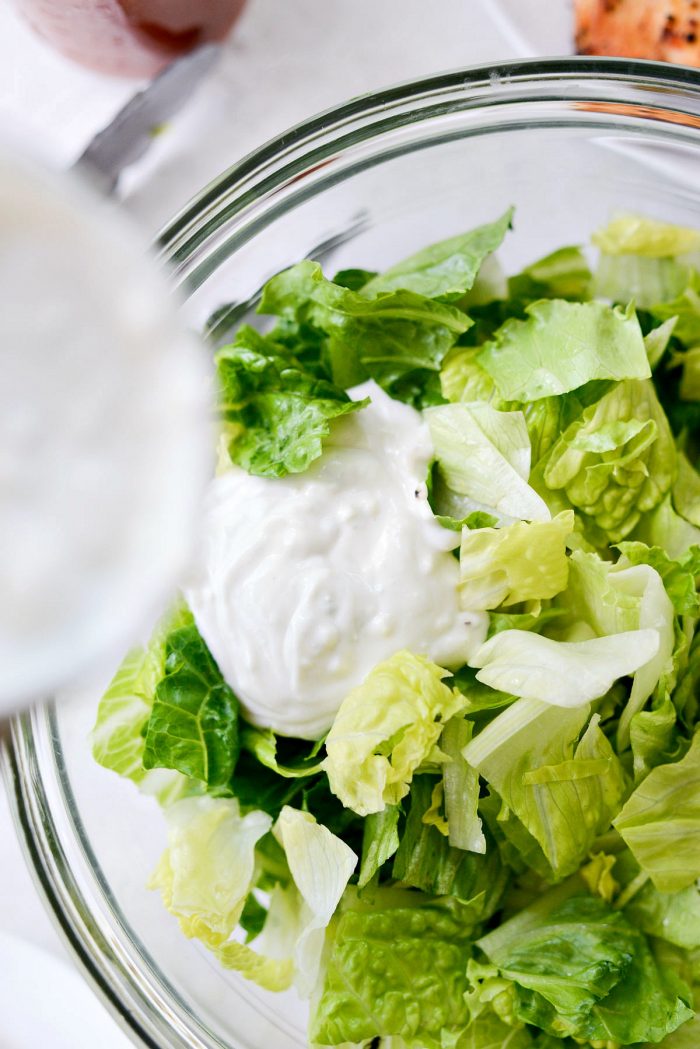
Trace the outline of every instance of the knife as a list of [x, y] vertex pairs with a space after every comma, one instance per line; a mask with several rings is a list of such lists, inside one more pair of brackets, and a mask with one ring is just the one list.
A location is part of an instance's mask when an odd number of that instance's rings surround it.
[[78, 171], [86, 173], [107, 196], [115, 192], [122, 169], [132, 164], [146, 153], [160, 125], [173, 116], [191, 96], [195, 88], [213, 67], [221, 53], [222, 45], [216, 42], [203, 45], [172, 62], [122, 108], [105, 128], [95, 135], [73, 166]]

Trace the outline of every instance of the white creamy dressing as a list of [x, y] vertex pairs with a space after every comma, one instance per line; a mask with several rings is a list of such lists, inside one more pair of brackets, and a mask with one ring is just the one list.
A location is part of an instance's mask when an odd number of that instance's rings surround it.
[[459, 564], [450, 552], [459, 537], [438, 524], [428, 504], [426, 477], [432, 450], [428, 428], [416, 410], [390, 398], [371, 381], [350, 391], [355, 400], [370, 395], [372, 404], [334, 423], [322, 456], [303, 474], [277, 479], [258, 477], [235, 468], [212, 481], [206, 502], [199, 565], [184, 592], [198, 626], [224, 676], [242, 702], [247, 717], [255, 724], [309, 740], [325, 733], [349, 690], [360, 683], [375, 665], [405, 647], [450, 669], [462, 665], [486, 638], [487, 615], [460, 610], [458, 599]]

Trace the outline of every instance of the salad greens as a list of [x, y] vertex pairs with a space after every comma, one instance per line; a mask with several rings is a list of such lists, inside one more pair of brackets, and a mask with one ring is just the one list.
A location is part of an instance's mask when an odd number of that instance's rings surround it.
[[358, 268], [327, 277], [315, 261], [303, 261], [272, 278], [263, 289], [259, 312], [271, 319], [261, 331], [245, 323], [215, 357], [220, 390], [220, 471], [241, 468], [271, 480], [304, 472], [324, 456], [324, 443], [349, 413], [361, 413], [369, 401], [350, 397], [348, 389], [371, 378], [391, 396], [421, 411], [435, 452], [427, 483], [429, 506], [459, 564], [458, 598], [465, 615], [489, 619], [483, 642], [453, 674], [416, 651], [397, 651], [347, 693], [326, 736], [310, 743], [250, 724], [183, 602], [160, 621], [147, 645], [128, 654], [100, 703], [92, 741], [96, 760], [156, 796], [165, 809], [168, 844], [151, 882], [187, 936], [199, 940], [223, 964], [272, 991], [293, 986], [312, 1001], [309, 1037], [314, 1044], [399, 1049], [614, 1049], [627, 1046], [697, 1049], [700, 1041], [700, 600], [700, 232], [625, 213], [592, 235], [598, 258], [579, 246], [564, 246], [506, 279], [495, 257], [514, 221], [510, 208], [494, 221], [422, 250], [382, 273]]

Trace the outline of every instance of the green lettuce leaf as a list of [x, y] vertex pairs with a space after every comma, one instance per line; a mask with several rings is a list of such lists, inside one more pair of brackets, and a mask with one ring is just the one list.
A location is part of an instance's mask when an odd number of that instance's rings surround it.
[[508, 279], [508, 293], [511, 298], [530, 300], [548, 298], [574, 300], [584, 300], [589, 298], [591, 275], [585, 256], [578, 246], [569, 246], [557, 250], [530, 264], [519, 274]]
[[700, 875], [700, 850], [697, 845], [700, 832], [700, 734], [696, 734], [688, 752], [682, 760], [654, 768], [631, 795], [613, 823], [631, 851], [641, 868], [649, 874], [656, 888], [663, 892], [673, 892], [688, 888]]
[[693, 268], [672, 258], [653, 258], [636, 255], [610, 255], [602, 254], [595, 275], [593, 287], [596, 296], [606, 298], [618, 303], [633, 301], [638, 308], [648, 309], [658, 304], [674, 299], [683, 292], [691, 278]]
[[662, 322], [675, 317], [674, 336], [679, 339], [687, 345], [692, 346], [700, 343], [700, 275], [695, 270], [690, 276], [687, 287], [680, 294], [668, 301], [656, 303], [650, 307], [650, 312], [655, 319]]
[[[515, 1027], [510, 1026], [502, 1020], [492, 1011], [486, 1011], [472, 1021], [464, 1031], [460, 1033], [454, 1043], [442, 1041], [446, 1049], [452, 1049], [453, 1044], [456, 1049], [534, 1049], [534, 1044], [528, 1031], [522, 1026]], [[560, 1044], [552, 1049], [567, 1049]]]
[[337, 1045], [344, 1042], [359, 1043], [379, 1037], [399, 1036], [430, 1049], [442, 1049], [442, 1033], [461, 1031], [467, 1025], [468, 1015], [464, 996], [467, 989], [466, 968], [473, 926], [465, 921], [458, 901], [428, 900], [415, 893], [413, 905], [387, 908], [378, 894], [376, 906], [346, 910], [340, 917], [328, 955], [324, 983], [310, 1026], [310, 1041], [324, 1045]]
[[[168, 823], [168, 845], [149, 883], [149, 887], [160, 890], [165, 906], [177, 918], [184, 935], [198, 939], [213, 952], [224, 966], [241, 971], [244, 975], [270, 990], [282, 990], [291, 985], [293, 974], [292, 959], [267, 957], [230, 938], [238, 923], [255, 877], [255, 846], [270, 828], [271, 820], [265, 813], [253, 811], [242, 817], [236, 799], [202, 797], [184, 799], [173, 804], [166, 811]], [[266, 921], [276, 920], [276, 909], [271, 906]]]
[[676, 470], [676, 450], [669, 424], [650, 381], [626, 380], [616, 384], [599, 400], [585, 409], [578, 420], [571, 424], [549, 451], [543, 473], [544, 485], [553, 491], [563, 490], [571, 504], [593, 520], [613, 543], [628, 535], [645, 512], [653, 509], [672, 486]]
[[496, 333], [493, 340], [483, 347], [478, 358], [480, 364], [490, 374], [503, 398], [514, 401], [532, 401], [544, 397], [563, 394], [596, 379], [642, 379], [651, 375], [641, 330], [634, 310], [622, 311], [599, 302], [573, 303], [561, 300], [540, 300], [526, 307], [527, 320], [509, 319]]
[[617, 679], [630, 674], [649, 663], [659, 651], [659, 630], [648, 628], [580, 641], [556, 641], [529, 631], [506, 630], [493, 636], [482, 645], [470, 661], [470, 665], [478, 669], [477, 679], [494, 689], [525, 698], [539, 700], [557, 707], [577, 707], [603, 696]]
[[441, 393], [448, 402], [498, 401], [493, 380], [478, 362], [479, 347], [464, 347], [458, 346], [445, 357], [440, 373]]
[[317, 263], [304, 261], [272, 278], [264, 287], [259, 311], [298, 323], [302, 319], [324, 335], [323, 356], [333, 382], [344, 389], [372, 377], [390, 393], [396, 386], [415, 376], [418, 387], [426, 382], [431, 372], [437, 373], [444, 357], [459, 335], [468, 329], [472, 323], [463, 312], [445, 303], [440, 303], [411, 291], [394, 291], [372, 298], [339, 286], [326, 279]]
[[300, 994], [307, 998], [316, 986], [325, 938], [325, 931], [338, 905], [349, 880], [359, 859], [349, 846], [316, 821], [310, 813], [286, 807], [281, 812], [274, 829], [275, 836], [283, 847], [292, 877], [301, 899], [299, 920], [300, 930], [294, 948], [293, 958], [296, 976], [295, 983]]
[[470, 852], [451, 846], [447, 837], [433, 824], [426, 822], [425, 817], [432, 805], [435, 787], [441, 782], [432, 775], [421, 774], [415, 777], [410, 794], [410, 808], [399, 847], [394, 859], [392, 874], [396, 880], [436, 896], [455, 896], [471, 905], [476, 919], [482, 920], [490, 916], [498, 906], [509, 876], [490, 837], [483, 853]]
[[332, 790], [345, 806], [364, 816], [381, 810], [388, 804], [396, 804], [407, 794], [414, 772], [430, 752], [438, 739], [444, 723], [465, 705], [465, 697], [442, 682], [449, 673], [423, 657], [402, 650], [374, 668], [362, 684], [351, 691], [341, 705], [326, 740], [326, 757], [323, 764]]
[[[319, 744], [314, 744], [310, 749], [308, 741], [294, 741], [296, 745], [295, 750], [300, 747], [303, 753], [299, 754], [289, 755], [290, 741], [283, 737], [279, 737], [270, 729], [261, 729], [248, 724], [243, 724], [241, 734], [241, 747], [253, 755], [264, 766], [285, 779], [304, 778], [322, 771], [322, 759], [318, 758]], [[281, 745], [289, 756], [281, 761], [279, 751]]]
[[626, 790], [626, 779], [620, 763], [599, 726], [599, 715], [590, 718], [589, 706], [570, 709], [560, 708], [532, 699], [520, 700], [501, 713], [465, 747], [464, 756], [498, 794], [539, 845], [556, 877], [561, 878], [577, 869], [599, 833], [607, 829], [611, 818], [618, 811]]
[[652, 566], [642, 563], [630, 567], [624, 558], [614, 566], [592, 554], [575, 551], [571, 558], [569, 599], [572, 607], [600, 635], [620, 636], [619, 631], [648, 631], [656, 635], [656, 643], [649, 646], [646, 658], [637, 670], [628, 702], [620, 718], [617, 736], [618, 748], [623, 749], [628, 745], [631, 720], [642, 708], [663, 674], [669, 672], [674, 646], [674, 609], [659, 572]]
[[682, 400], [691, 401], [700, 401], [700, 347], [696, 346], [685, 352], [680, 359], [683, 370], [679, 388], [679, 395]]
[[367, 283], [363, 289], [363, 294], [372, 296], [397, 290], [408, 290], [430, 298], [449, 302], [460, 298], [472, 288], [484, 260], [500, 246], [512, 222], [513, 208], [509, 208], [498, 220], [481, 226], [468, 232], [431, 245], [390, 268]]
[[675, 328], [676, 318], [673, 317], [654, 328], [645, 335], [644, 340], [650, 367], [654, 370], [662, 359], [664, 354], [668, 347]]
[[559, 1037], [569, 1034], [579, 1041], [602, 1045], [635, 1043], [646, 1037], [656, 1042], [691, 1017], [688, 989], [673, 973], [658, 966], [643, 936], [601, 899], [588, 896], [571, 896], [560, 903], [555, 890], [550, 896], [555, 903], [553, 907], [546, 896], [477, 942], [502, 975], [515, 983], [517, 1017]]
[[566, 554], [566, 541], [574, 526], [574, 513], [569, 510], [559, 514], [549, 522], [516, 523], [500, 529], [490, 528], [463, 531], [460, 552], [460, 597], [464, 608], [483, 610], [530, 600], [552, 598], [566, 587], [568, 578], [568, 562]]
[[648, 935], [663, 939], [677, 946], [688, 950], [700, 947], [700, 888], [695, 883], [677, 892], [660, 892], [650, 880], [639, 882], [640, 868], [629, 851], [625, 850], [615, 859], [615, 876], [619, 881], [624, 893], [628, 886], [639, 885], [624, 906], [624, 914], [632, 925]]
[[665, 694], [663, 698], [653, 704], [650, 710], [641, 710], [632, 716], [629, 726], [635, 784], [639, 783], [656, 766], [667, 763], [680, 757], [679, 749], [680, 745], [677, 721], [677, 711], [672, 701]]
[[662, 580], [667, 593], [677, 614], [686, 614], [696, 616], [700, 613], [700, 599], [697, 593], [695, 579], [700, 573], [700, 546], [695, 545], [677, 559], [672, 559], [659, 547], [650, 547], [640, 542], [621, 542], [617, 547], [630, 565], [647, 564], [654, 568]]
[[452, 404], [427, 409], [424, 413], [429, 426], [438, 467], [438, 478], [457, 498], [457, 508], [464, 511], [458, 514], [448, 500], [447, 509], [440, 505], [440, 492], [436, 489], [436, 511], [454, 516], [464, 516], [472, 510], [487, 510], [511, 521], [516, 519], [548, 521], [551, 516], [544, 501], [527, 483], [530, 466], [530, 444], [524, 419], [520, 412], [499, 412], [485, 404]]
[[215, 787], [226, 785], [232, 776], [239, 753], [238, 718], [239, 702], [225, 681], [195, 625], [191, 624], [170, 632], [165, 639], [165, 659], [162, 677], [155, 688], [154, 700], [146, 728], [143, 764], [146, 769], [169, 768]]
[[472, 737], [474, 724], [462, 717], [456, 717], [447, 722], [440, 738], [440, 748], [449, 760], [445, 764], [443, 774], [445, 815], [448, 826], [448, 839], [451, 846], [464, 850], [482, 854], [486, 852], [486, 841], [478, 813], [479, 791], [479, 778], [477, 770], [470, 766], [462, 753]]
[[401, 808], [397, 805], [391, 805], [379, 812], [370, 814], [363, 820], [363, 835], [361, 865], [358, 881], [360, 889], [368, 884], [386, 861], [394, 855], [399, 845], [398, 824]]
[[193, 623], [192, 615], [183, 603], [164, 616], [155, 627], [147, 646], [133, 649], [127, 654], [99, 703], [96, 721], [91, 734], [93, 756], [99, 764], [134, 782], [146, 793], [154, 793], [164, 805], [176, 799], [191, 788], [189, 782], [178, 773], [160, 770], [148, 771], [144, 766], [145, 731], [154, 702], [156, 687], [164, 672], [166, 652], [165, 643], [169, 634]]
[[650, 258], [664, 258], [682, 255], [700, 250], [700, 230], [694, 229], [659, 221], [642, 215], [623, 213], [610, 221], [607, 226], [593, 233], [592, 242], [603, 252], [611, 256], [634, 255]]
[[700, 529], [690, 524], [674, 510], [671, 498], [668, 494], [653, 511], [644, 515], [630, 537], [644, 542], [649, 546], [660, 546], [670, 558], [675, 559], [684, 554], [692, 545], [700, 545]]
[[329, 435], [331, 420], [362, 408], [368, 401], [352, 401], [341, 388], [306, 371], [302, 365], [249, 327], [245, 325], [238, 333], [234, 343], [220, 350], [215, 358], [220, 389], [220, 409], [224, 419], [235, 427], [227, 448], [231, 461], [252, 473], [264, 476], [278, 476], [302, 472], [322, 454], [322, 440]]
[[694, 526], [700, 527], [700, 476], [691, 464], [685, 454], [681, 452], [678, 455], [678, 476], [672, 491], [673, 504], [678, 513]]

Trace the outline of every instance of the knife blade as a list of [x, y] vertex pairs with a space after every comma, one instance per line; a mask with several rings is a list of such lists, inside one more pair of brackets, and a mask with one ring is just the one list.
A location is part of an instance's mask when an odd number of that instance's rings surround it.
[[159, 126], [174, 115], [191, 95], [194, 89], [215, 64], [223, 46], [218, 43], [208, 43], [173, 61], [122, 108], [105, 128], [96, 134], [73, 165], [74, 169], [84, 172], [108, 195], [115, 191], [122, 170], [132, 164], [146, 153]]

